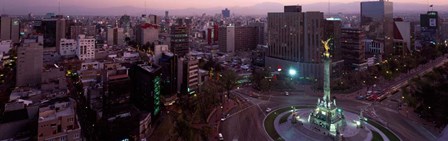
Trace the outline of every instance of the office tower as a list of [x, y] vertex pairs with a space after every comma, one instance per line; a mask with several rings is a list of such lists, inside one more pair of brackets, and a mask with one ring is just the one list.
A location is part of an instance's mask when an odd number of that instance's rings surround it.
[[296, 12], [290, 12], [291, 6], [286, 6], [285, 12], [273, 13], [268, 13], [268, 49], [266, 59], [266, 66], [277, 69], [278, 67], [282, 67], [286, 69], [297, 69], [297, 76], [311, 79], [323, 77], [321, 73], [316, 73], [316, 71], [322, 69], [321, 58], [323, 48], [321, 43], [323, 30], [322, 26], [323, 16], [323, 12], [302, 12], [300, 6], [296, 6]]
[[332, 40], [331, 39], [329, 43], [331, 50], [330, 48], [330, 52], [332, 55], [332, 60], [335, 62], [340, 61], [342, 57], [341, 56], [341, 30], [342, 24], [341, 19], [337, 18], [326, 18], [328, 19], [324, 20], [324, 32], [323, 36], [324, 39], [328, 39], [331, 38]]
[[169, 11], [165, 11], [165, 20], [168, 20], [169, 18]]
[[411, 48], [411, 26], [410, 22], [406, 22], [402, 20], [404, 19], [398, 18], [397, 17], [394, 21], [394, 44], [393, 48], [394, 50], [394, 54], [402, 55], [409, 54], [413, 51]]
[[59, 54], [62, 56], [75, 56], [77, 51], [77, 41], [74, 39], [67, 39], [63, 38], [62, 40], [61, 38], [60, 45], [60, 50]]
[[19, 43], [20, 27], [20, 23], [18, 19], [16, 19], [12, 18], [7, 15], [1, 15], [0, 18], [0, 40], [10, 40], [14, 43]]
[[125, 29], [116, 27], [114, 28], [109, 28], [107, 29], [107, 33], [106, 38], [107, 36], [107, 41], [108, 45], [116, 45], [121, 46], [125, 45], [125, 35], [124, 30]]
[[222, 9], [222, 14], [223, 18], [227, 18], [230, 17], [230, 10], [226, 8], [223, 10]]
[[42, 80], [43, 60], [43, 49], [42, 44], [37, 43], [33, 42], [31, 43], [26, 42], [21, 45], [18, 49], [17, 56], [17, 72], [16, 85], [20, 87], [21, 86], [36, 86], [40, 84]]
[[47, 49], [48, 48], [55, 48], [56, 46], [56, 20], [54, 19], [45, 19], [40, 23], [42, 23], [41, 26], [43, 34], [44, 42], [43, 46]]
[[119, 26], [121, 29], [122, 27], [125, 33], [129, 32], [129, 31], [131, 28], [131, 20], [130, 16], [126, 15], [123, 15], [119, 20]]
[[184, 95], [192, 95], [198, 92], [199, 88], [199, 60], [192, 58], [188, 57], [178, 58], [178, 76], [177, 74], [178, 79], [178, 83], [177, 87], [179, 92]]
[[219, 28], [218, 24], [214, 24], [213, 27], [209, 27], [207, 30], [207, 43], [210, 45], [216, 44], [219, 40], [218, 41], [219, 37], [218, 39], [219, 33]]
[[161, 67], [157, 65], [151, 64], [137, 64], [139, 65], [134, 65], [131, 69], [130, 75], [132, 83], [131, 102], [136, 105], [136, 107], [142, 110], [147, 111], [152, 113], [151, 117], [155, 117], [160, 114], [161, 106], [160, 92], [161, 88]]
[[0, 40], [10, 40], [11, 38], [11, 26], [12, 18], [7, 15], [1, 15], [0, 20]]
[[360, 69], [367, 68], [365, 58], [365, 46], [363, 43], [365, 36], [361, 30], [357, 28], [342, 28], [341, 31], [341, 44], [340, 42], [341, 48], [340, 47], [341, 53], [341, 59], [343, 59], [345, 64], [346, 64], [347, 68], [356, 69]]
[[136, 41], [142, 45], [144, 45], [148, 43], [153, 43], [159, 40], [159, 30], [160, 30], [158, 25], [154, 24], [146, 23], [142, 23], [142, 24], [137, 26], [136, 29]]
[[43, 103], [39, 108], [38, 131], [38, 141], [56, 140], [73, 141], [80, 141], [83, 139], [81, 135], [81, 128], [77, 118], [75, 109], [76, 105], [74, 100], [67, 97], [63, 98], [59, 98], [53, 99]]
[[219, 41], [218, 39], [219, 47], [221, 52], [230, 53], [234, 53], [240, 51], [249, 51], [254, 49], [257, 47], [258, 41], [257, 36], [258, 38], [258, 31], [257, 27], [250, 26], [240, 27], [228, 26], [226, 27], [220, 27], [218, 33], [219, 37], [218, 35]]
[[439, 22], [440, 24], [439, 17], [439, 16], [437, 11], [429, 11], [425, 14], [421, 14], [420, 17], [420, 24], [421, 30], [422, 44], [436, 44], [440, 40], [438, 32], [439, 28]]
[[170, 34], [171, 39], [170, 44], [171, 42], [171, 47], [170, 47], [172, 52], [180, 57], [182, 57], [189, 53], [189, 29], [187, 25], [183, 24], [179, 25], [173, 25], [171, 28], [171, 36]]
[[255, 22], [253, 23], [252, 23], [248, 26], [256, 27], [257, 31], [257, 41], [258, 45], [265, 45], [266, 43], [266, 39], [267, 27], [267, 23], [263, 22]]
[[170, 52], [163, 52], [161, 58], [157, 61], [159, 61], [159, 64], [162, 68], [162, 94], [170, 96], [176, 95], [178, 91], [177, 90], [178, 74], [178, 66], [177, 68], [178, 62], [178, 57], [172, 53]]
[[393, 3], [388, 1], [381, 0], [377, 1], [371, 1], [361, 2], [361, 26], [365, 33], [367, 39], [373, 40], [384, 45], [384, 56], [388, 56], [392, 55], [393, 51]]
[[81, 60], [86, 60], [95, 59], [95, 40], [93, 37], [89, 37], [84, 35], [79, 35], [77, 41], [77, 54], [76, 52], [77, 57]]

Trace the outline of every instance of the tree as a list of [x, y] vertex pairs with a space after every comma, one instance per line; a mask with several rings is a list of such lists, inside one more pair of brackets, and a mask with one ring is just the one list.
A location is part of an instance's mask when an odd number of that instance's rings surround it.
[[222, 72], [219, 80], [218, 83], [225, 91], [226, 89], [227, 95], [230, 99], [230, 91], [236, 87], [238, 86], [238, 81], [240, 78], [238, 74], [235, 71], [228, 69]]

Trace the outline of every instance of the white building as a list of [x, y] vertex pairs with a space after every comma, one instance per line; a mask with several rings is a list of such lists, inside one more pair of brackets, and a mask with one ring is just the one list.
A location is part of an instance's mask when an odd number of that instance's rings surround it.
[[383, 54], [384, 52], [384, 44], [379, 41], [371, 40], [372, 39], [368, 39], [364, 40], [364, 41], [366, 52], [366, 53], [377, 54]]
[[78, 36], [77, 47], [77, 52], [76, 54], [80, 60], [84, 60], [95, 59], [95, 39], [91, 37], [87, 37], [84, 35], [80, 35]]
[[63, 38], [65, 39], [61, 39], [60, 44], [60, 52], [59, 52], [61, 56], [72, 56], [76, 55], [77, 51], [77, 44], [76, 40], [72, 39], [67, 39]]

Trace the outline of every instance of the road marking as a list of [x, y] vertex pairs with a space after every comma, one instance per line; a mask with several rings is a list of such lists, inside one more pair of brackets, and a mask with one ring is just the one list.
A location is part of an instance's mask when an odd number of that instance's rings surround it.
[[246, 109], [251, 108], [257, 105], [252, 105], [250, 106], [245, 108], [231, 115], [229, 115], [229, 118], [242, 112], [243, 111], [248, 110]]

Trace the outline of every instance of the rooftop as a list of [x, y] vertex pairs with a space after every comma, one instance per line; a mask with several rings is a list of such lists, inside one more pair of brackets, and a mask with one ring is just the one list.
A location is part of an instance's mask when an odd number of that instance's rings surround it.
[[67, 97], [63, 98], [59, 98], [53, 99], [44, 103], [40, 106], [39, 111], [39, 122], [41, 122], [53, 120], [59, 117], [73, 115], [75, 114], [74, 108], [71, 100]]

